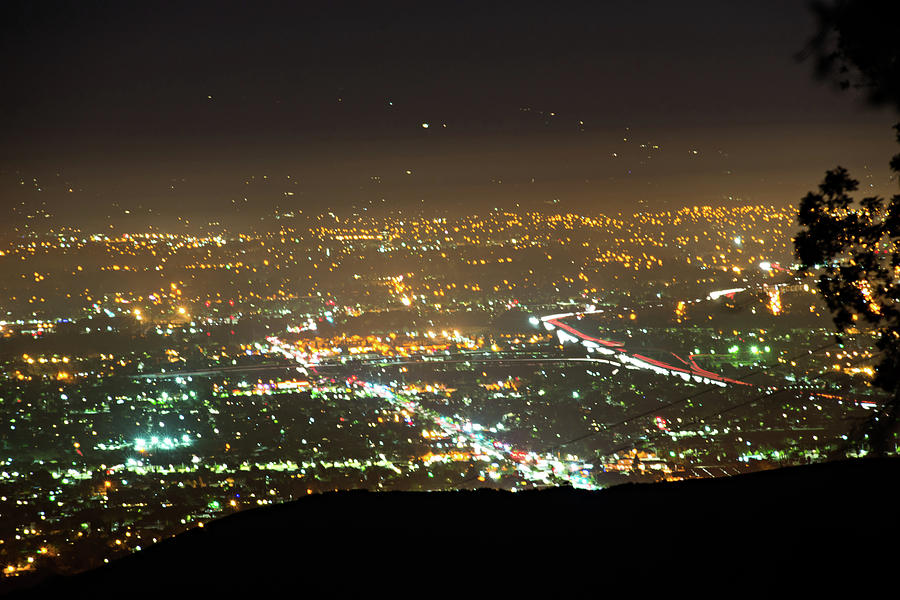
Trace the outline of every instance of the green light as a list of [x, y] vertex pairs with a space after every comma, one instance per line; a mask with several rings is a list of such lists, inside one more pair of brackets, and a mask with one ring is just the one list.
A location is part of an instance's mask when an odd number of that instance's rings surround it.
[[771, 351], [770, 347], [769, 346], [765, 346], [764, 349], [765, 352], [767, 353]]
[[220, 509], [220, 505], [221, 506], [219, 502], [215, 500], [212, 501], [208, 503], [208, 507], [211, 509], [216, 510]]
[[758, 347], [754, 345], [755, 346], [751, 346], [750, 351], [754, 354], [758, 354], [759, 352], [759, 351]]
[[732, 354], [740, 352], [739, 351], [739, 347], [736, 345], [732, 346], [728, 349], [728, 352]]

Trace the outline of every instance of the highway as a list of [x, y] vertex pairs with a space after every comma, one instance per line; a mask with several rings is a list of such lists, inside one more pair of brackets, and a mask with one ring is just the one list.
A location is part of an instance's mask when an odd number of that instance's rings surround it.
[[697, 365], [692, 354], [686, 360], [671, 352], [672, 362], [655, 359], [626, 348], [624, 343], [599, 338], [588, 334], [565, 322], [569, 317], [575, 317], [575, 312], [545, 316], [541, 320], [547, 330], [556, 331], [561, 343], [571, 342], [580, 343], [590, 352], [595, 352], [609, 357], [619, 362], [626, 368], [649, 370], [661, 374], [679, 377], [685, 381], [691, 381], [722, 386], [733, 385], [751, 386], [751, 384], [738, 380], [731, 379], [704, 369]]

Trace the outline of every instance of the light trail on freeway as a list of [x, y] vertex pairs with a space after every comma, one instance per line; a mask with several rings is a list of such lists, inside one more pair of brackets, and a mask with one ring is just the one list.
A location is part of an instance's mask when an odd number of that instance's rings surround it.
[[672, 353], [673, 357], [679, 361], [680, 365], [673, 364], [652, 358], [627, 349], [623, 343], [599, 338], [585, 333], [563, 322], [567, 318], [572, 317], [576, 313], [566, 313], [543, 317], [541, 320], [545, 328], [551, 331], [556, 331], [561, 343], [570, 342], [580, 343], [590, 352], [595, 352], [613, 358], [626, 368], [643, 369], [678, 377], [684, 380], [716, 385], [724, 387], [729, 384], [747, 386], [752, 386], [749, 383], [725, 377], [699, 367], [691, 356], [686, 360]]

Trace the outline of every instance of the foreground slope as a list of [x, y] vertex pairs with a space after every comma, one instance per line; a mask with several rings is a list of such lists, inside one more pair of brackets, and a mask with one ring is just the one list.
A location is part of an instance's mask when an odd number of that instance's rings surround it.
[[610, 532], [645, 535], [649, 531], [721, 535], [723, 528], [735, 533], [770, 532], [780, 538], [785, 532], [815, 529], [839, 534], [875, 524], [878, 529], [900, 525], [900, 512], [878, 508], [895, 504], [900, 476], [900, 458], [846, 461], [787, 468], [725, 478], [650, 484], [626, 484], [598, 492], [561, 488], [513, 493], [486, 490], [424, 493], [347, 491], [311, 496], [290, 503], [243, 511], [194, 529], [101, 568], [72, 577], [52, 577], [22, 592], [26, 594], [82, 594], [105, 590], [170, 591], [188, 582], [197, 587], [216, 582], [251, 585], [272, 573], [293, 574], [315, 588], [322, 584], [360, 587], [365, 584], [351, 575], [385, 563], [412, 568], [487, 553], [495, 565], [516, 565], [521, 557], [545, 556], [549, 550], [570, 549], [587, 539], [596, 542], [607, 539]]

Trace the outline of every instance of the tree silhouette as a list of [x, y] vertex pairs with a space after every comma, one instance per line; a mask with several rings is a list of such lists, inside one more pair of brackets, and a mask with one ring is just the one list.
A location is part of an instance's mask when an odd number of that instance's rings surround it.
[[[810, 192], [801, 200], [798, 218], [801, 229], [794, 241], [795, 253], [805, 273], [818, 273], [818, 288], [832, 314], [839, 334], [851, 328], [869, 328], [875, 333], [880, 359], [876, 367], [874, 384], [891, 393], [891, 399], [869, 419], [855, 435], [876, 455], [895, 448], [890, 437], [900, 411], [900, 193], [887, 200], [873, 195], [856, 201], [849, 194], [858, 190], [858, 182], [841, 166], [827, 172], [817, 192]], [[900, 1], [844, 0], [827, 5], [819, 3], [813, 6], [819, 20], [819, 29], [800, 58], [814, 57], [817, 76], [833, 80], [841, 89], [864, 89], [871, 104], [889, 105], [900, 112]], [[900, 175], [900, 153], [890, 160], [890, 169]], [[900, 143], [899, 124], [894, 126]]]
[[877, 105], [892, 105], [900, 108], [900, 25], [900, 4], [894, 0], [840, 0], [831, 3], [815, 2], [812, 7], [818, 19], [817, 31], [799, 58], [813, 57], [815, 64], [815, 73], [821, 79], [830, 80], [842, 89], [858, 89], [865, 92], [870, 103]]

